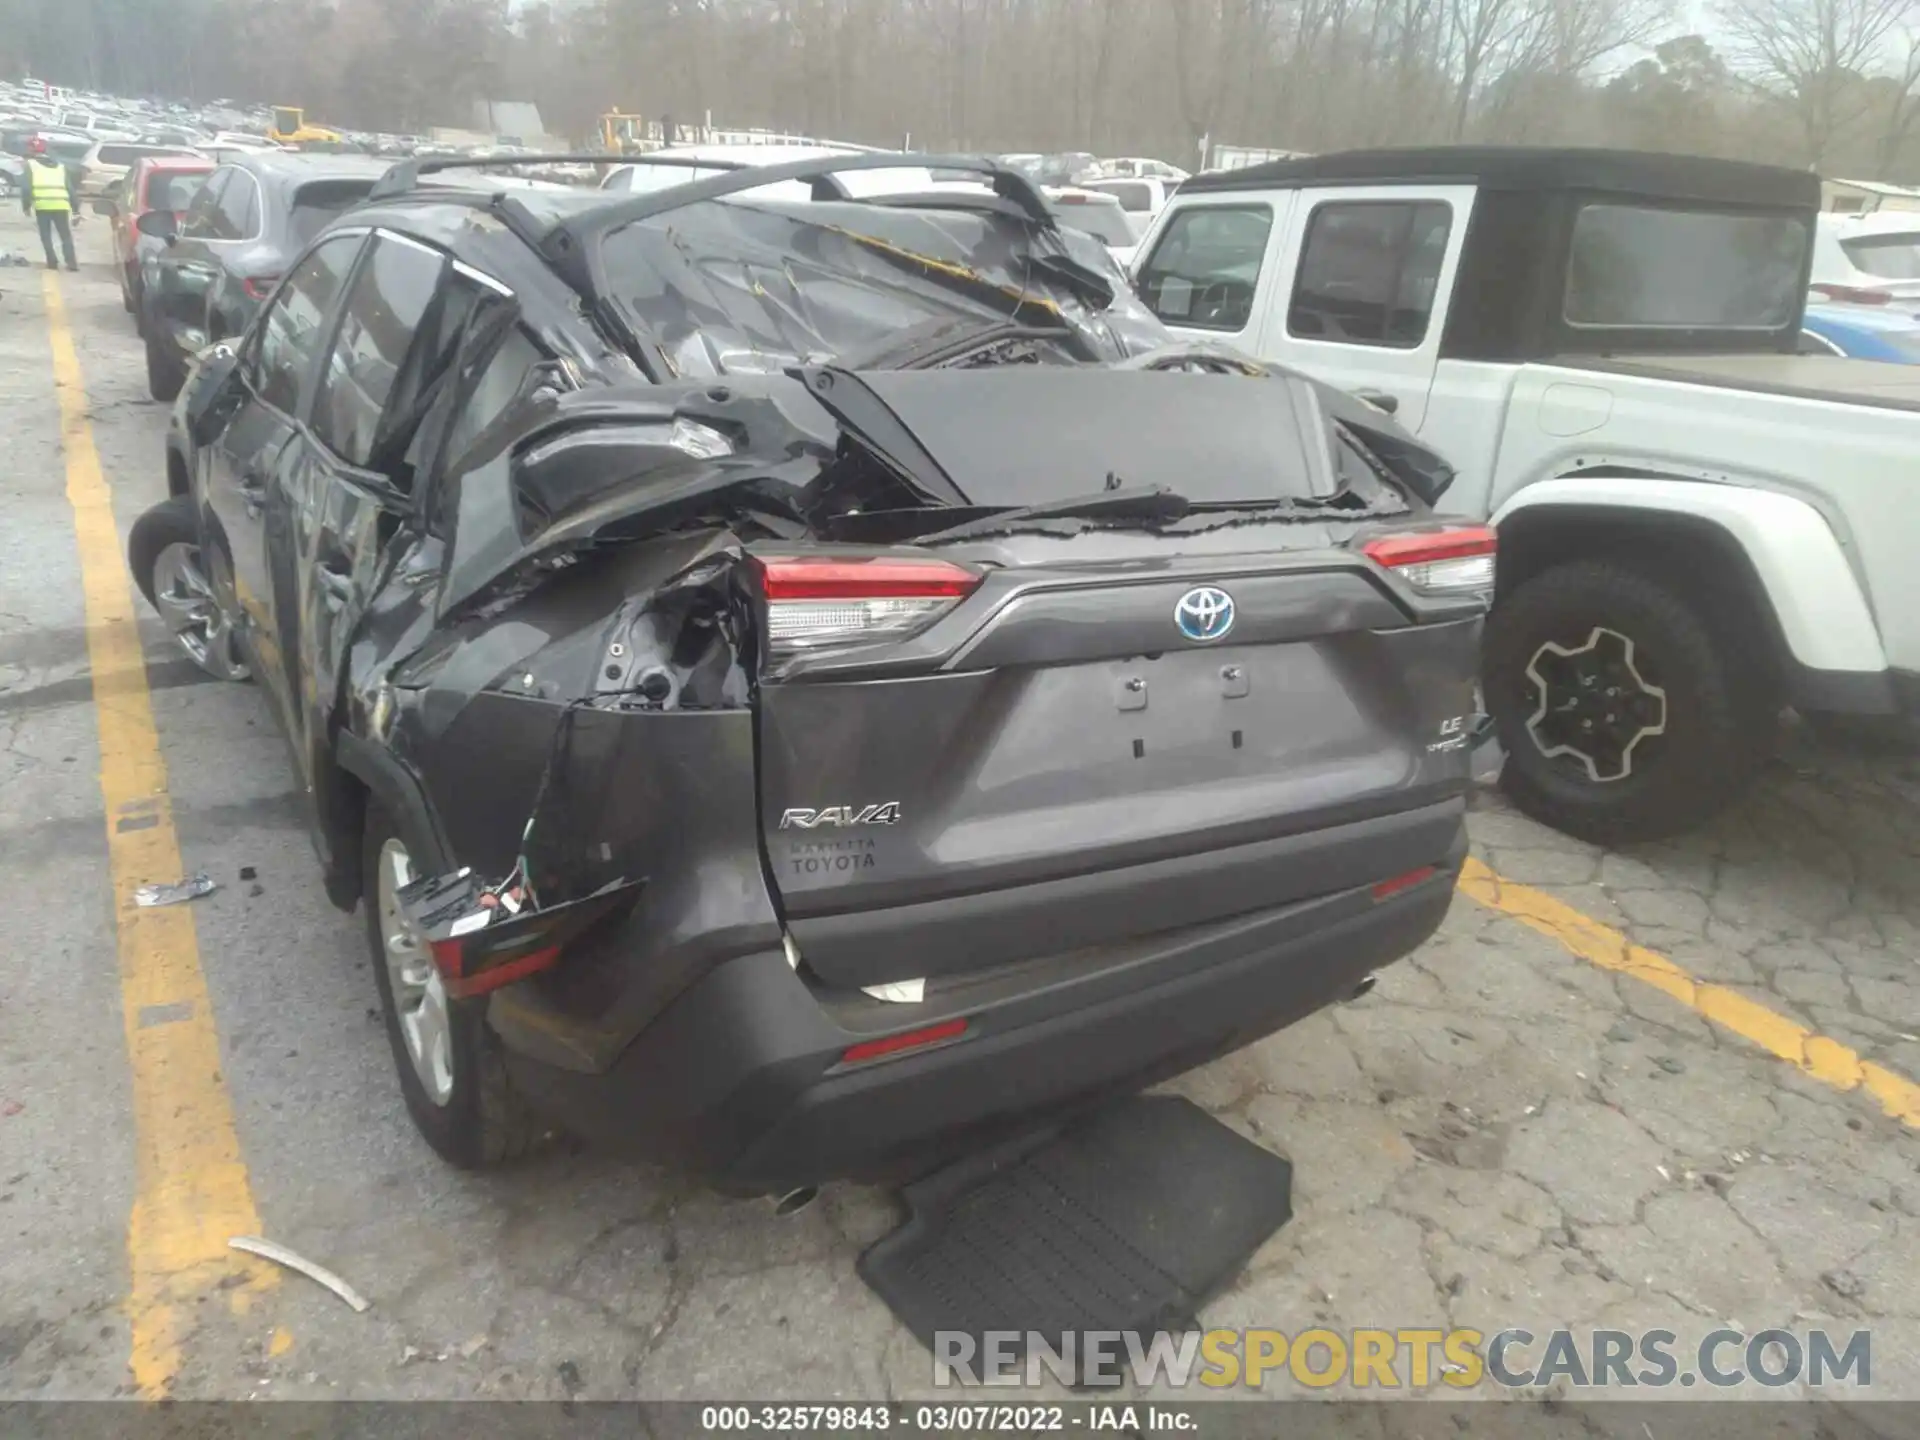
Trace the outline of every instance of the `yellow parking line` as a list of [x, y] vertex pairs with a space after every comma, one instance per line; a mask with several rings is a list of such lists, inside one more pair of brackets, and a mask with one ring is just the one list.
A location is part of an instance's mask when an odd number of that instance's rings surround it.
[[193, 1302], [238, 1275], [254, 1287], [274, 1283], [274, 1272], [227, 1249], [230, 1236], [259, 1234], [260, 1226], [221, 1068], [216, 1027], [199, 958], [193, 913], [186, 906], [137, 908], [131, 899], [137, 885], [180, 879], [181, 860], [136, 622], [134, 598], [90, 426], [82, 377], [56, 276], [43, 283], [70, 501], [75, 523], [100, 752], [100, 781], [116, 913], [124, 1030], [130, 1060], [136, 1145], [136, 1195], [129, 1223], [131, 1370], [140, 1393], [154, 1399], [167, 1393], [180, 1366], [182, 1340]]
[[1467, 860], [1458, 888], [1475, 901], [1504, 913], [1552, 939], [1580, 958], [1648, 985], [1796, 1067], [1809, 1076], [1840, 1091], [1866, 1090], [1889, 1116], [1920, 1129], [1920, 1084], [1863, 1058], [1849, 1046], [1809, 1030], [1735, 990], [1697, 980], [1668, 958], [1631, 942], [1629, 938], [1542, 891], [1504, 879], [1475, 859]]

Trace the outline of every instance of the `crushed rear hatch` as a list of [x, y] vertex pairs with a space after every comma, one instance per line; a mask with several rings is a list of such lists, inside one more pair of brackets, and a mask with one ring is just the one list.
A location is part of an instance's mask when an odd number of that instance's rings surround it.
[[[1367, 538], [1425, 525], [1391, 486], [1348, 486], [1304, 433], [1283, 387], [1217, 377], [1032, 370], [838, 376], [836, 414], [881, 404], [862, 429], [897, 423], [892, 449], [913, 451], [986, 518], [889, 547], [756, 544], [765, 654], [757, 697], [762, 826], [771, 881], [802, 958], [828, 984], [862, 988], [991, 968], [1371, 885], [1441, 861], [1458, 834], [1467, 779], [1481, 595], [1423, 592], [1361, 549]], [[1177, 483], [1184, 496], [1270, 507], [1132, 524], [1100, 514], [1101, 495]], [[1089, 490], [1086, 514], [1046, 512], [1044, 505]]]

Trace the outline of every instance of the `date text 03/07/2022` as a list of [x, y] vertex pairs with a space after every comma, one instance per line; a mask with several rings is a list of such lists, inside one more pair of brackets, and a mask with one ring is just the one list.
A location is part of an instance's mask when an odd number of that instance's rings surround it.
[[1120, 1433], [1198, 1433], [1200, 1422], [1190, 1408], [1157, 1404], [1022, 1405], [975, 1403], [913, 1405], [841, 1405], [825, 1404], [709, 1405], [701, 1409], [700, 1426], [702, 1433], [837, 1433], [899, 1431], [918, 1434], [1063, 1433], [1072, 1430]]

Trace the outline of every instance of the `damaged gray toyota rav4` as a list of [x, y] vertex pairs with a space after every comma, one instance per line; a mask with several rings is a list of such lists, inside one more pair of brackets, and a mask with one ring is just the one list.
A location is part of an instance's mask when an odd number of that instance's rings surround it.
[[1495, 537], [1431, 513], [1452, 472], [1381, 411], [1299, 375], [1172, 339], [1134, 299], [1096, 241], [1067, 229], [1022, 176], [967, 159], [979, 185], [853, 200], [836, 175], [928, 160], [860, 155], [732, 173], [641, 196], [423, 179], [446, 162], [406, 162], [305, 250], [242, 338], [202, 354], [177, 406], [166, 452], [171, 496], [140, 519], [129, 545], [136, 580], [196, 662], [260, 686], [292, 743], [332, 901], [361, 907], [406, 1107], [437, 1151], [464, 1166], [510, 1157], [550, 1126], [695, 1171], [733, 1193], [778, 1193], [834, 1177], [897, 1178], [1007, 1131], [1178, 1075], [1335, 1002], [1435, 932], [1462, 862], [1478, 645]]

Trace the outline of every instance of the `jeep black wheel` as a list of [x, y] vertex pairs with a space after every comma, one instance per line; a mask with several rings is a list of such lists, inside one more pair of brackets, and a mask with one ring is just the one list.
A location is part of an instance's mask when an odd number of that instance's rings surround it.
[[1500, 601], [1488, 623], [1484, 658], [1486, 698], [1507, 757], [1502, 784], [1521, 811], [1576, 837], [1604, 845], [1654, 839], [1684, 832], [1707, 820], [1737, 796], [1765, 758], [1779, 712], [1752, 658], [1675, 589], [1613, 562], [1583, 561], [1544, 570]]

